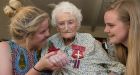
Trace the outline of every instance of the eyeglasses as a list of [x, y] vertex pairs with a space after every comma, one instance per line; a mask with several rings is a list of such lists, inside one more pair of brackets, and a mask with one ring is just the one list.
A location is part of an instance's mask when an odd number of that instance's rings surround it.
[[76, 26], [76, 22], [73, 20], [69, 20], [67, 21], [63, 21], [57, 22], [57, 26], [60, 28], [70, 28], [74, 26]]

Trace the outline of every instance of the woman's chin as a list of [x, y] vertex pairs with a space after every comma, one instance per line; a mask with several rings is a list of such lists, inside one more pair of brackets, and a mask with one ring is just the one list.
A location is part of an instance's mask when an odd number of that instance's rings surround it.
[[63, 36], [64, 39], [69, 39], [73, 38], [73, 36]]
[[112, 44], [118, 44], [120, 43], [116, 40], [110, 40], [109, 43]]
[[61, 38], [70, 39], [74, 37], [74, 35], [72, 34], [67, 34], [69, 33], [61, 35], [63, 37]]

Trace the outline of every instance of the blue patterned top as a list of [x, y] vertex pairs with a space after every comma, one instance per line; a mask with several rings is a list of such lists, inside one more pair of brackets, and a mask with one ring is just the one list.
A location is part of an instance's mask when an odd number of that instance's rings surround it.
[[[24, 48], [18, 45], [13, 41], [8, 41], [8, 43], [10, 46], [11, 50], [10, 51], [12, 55], [12, 61], [13, 75], [24, 75], [37, 63], [38, 59], [37, 55], [38, 56], [37, 50], [32, 51], [34, 52], [29, 52]], [[52, 75], [48, 73], [47, 73], [43, 73], [40, 75]]]

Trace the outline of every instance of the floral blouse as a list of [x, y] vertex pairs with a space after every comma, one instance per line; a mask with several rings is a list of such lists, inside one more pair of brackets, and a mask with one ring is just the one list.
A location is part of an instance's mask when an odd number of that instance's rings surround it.
[[53, 71], [53, 75], [108, 75], [109, 72], [112, 71], [120, 75], [124, 72], [125, 68], [124, 65], [123, 65], [118, 62], [112, 61], [108, 56], [105, 50], [104, 50], [99, 42], [93, 38], [91, 34], [85, 33], [77, 33], [74, 40], [71, 44], [67, 45], [64, 44], [63, 40], [58, 33], [52, 36], [48, 39], [48, 45], [45, 50], [47, 51], [43, 51], [42, 55], [44, 55], [46, 53], [53, 51], [61, 50], [62, 51], [66, 54], [70, 61], [69, 64], [62, 68], [58, 70]]

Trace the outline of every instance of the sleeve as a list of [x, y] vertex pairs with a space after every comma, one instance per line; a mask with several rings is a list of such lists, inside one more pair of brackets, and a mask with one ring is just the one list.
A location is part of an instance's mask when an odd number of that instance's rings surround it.
[[125, 70], [125, 66], [122, 64], [116, 61], [112, 61], [111, 59], [107, 54], [107, 53], [102, 47], [101, 43], [96, 40], [93, 41], [93, 46], [89, 53], [87, 55], [85, 59], [84, 58], [86, 64], [87, 63], [91, 63], [92, 61], [92, 64], [96, 64], [102, 67], [99, 69], [103, 68], [102, 69], [104, 68], [105, 70], [103, 71], [106, 71], [108, 73], [112, 71], [113, 72], [117, 73], [119, 75], [123, 74]]
[[108, 62], [111, 61], [111, 60], [104, 49], [102, 47], [100, 42], [96, 40], [95, 39], [92, 43], [92, 47], [90, 47], [90, 50], [87, 54], [85, 59], [89, 60], [90, 58], [91, 60], [91, 62], [98, 64], [103, 64]]
[[111, 60], [111, 59], [106, 52], [102, 47], [100, 43], [96, 40], [94, 43], [95, 48], [94, 46], [95, 53], [97, 60], [100, 59], [98, 60], [102, 60], [100, 61], [104, 63], [100, 64], [106, 68], [108, 72], [112, 72], [110, 71], [117, 73], [115, 74], [122, 75], [125, 71], [125, 66], [122, 64], [120, 62]]
[[[100, 42], [96, 40], [94, 40], [93, 45], [94, 47], [93, 52], [94, 50], [94, 55], [98, 60], [109, 61], [111, 60], [107, 54], [107, 53], [103, 48]], [[103, 61], [103, 63], [104, 63], [104, 62]]]

